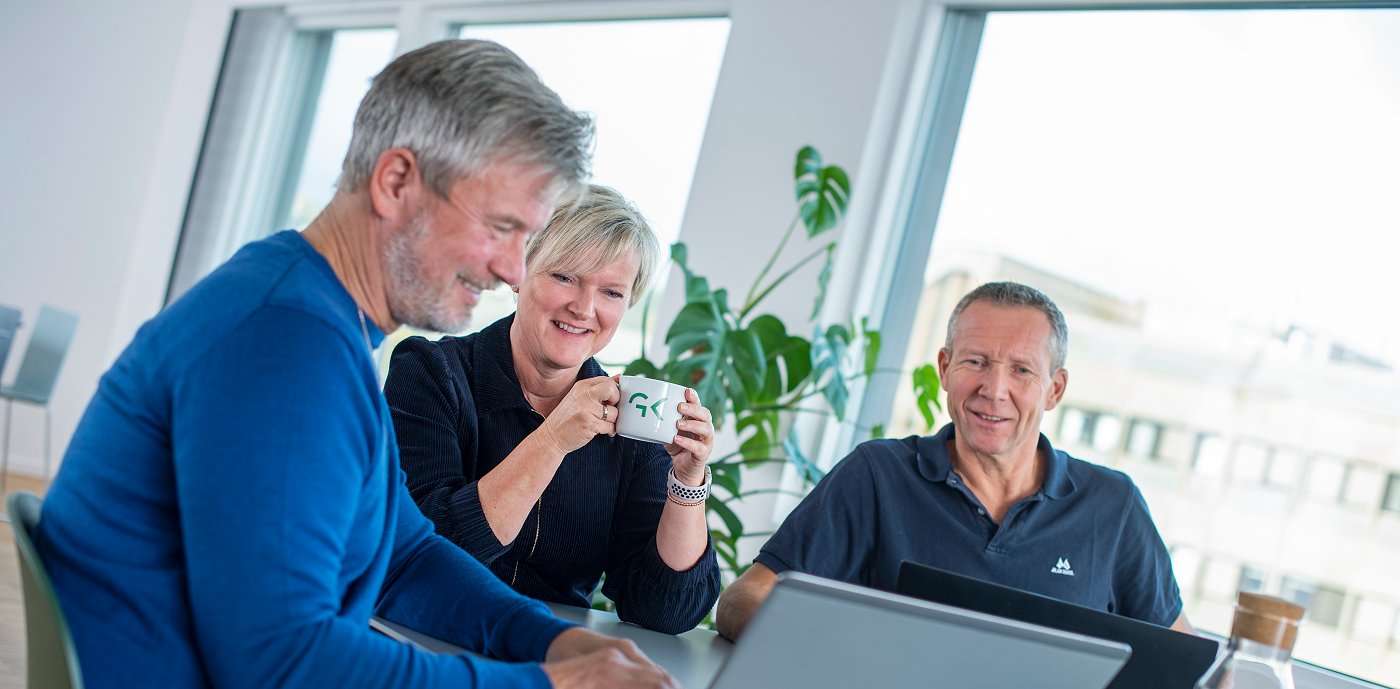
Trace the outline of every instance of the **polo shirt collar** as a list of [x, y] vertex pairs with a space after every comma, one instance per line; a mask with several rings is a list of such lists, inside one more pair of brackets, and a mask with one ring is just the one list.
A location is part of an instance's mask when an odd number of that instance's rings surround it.
[[[947, 423], [937, 434], [916, 438], [917, 465], [920, 475], [928, 481], [946, 483], [953, 475], [953, 468], [947, 446], [956, 435], [953, 423]], [[1068, 462], [1065, 454], [1054, 449], [1044, 434], [1039, 435], [1038, 450], [1048, 458], [1044, 479], [1040, 491], [1048, 498], [1059, 499], [1069, 496], [1076, 489], [1068, 471]]]
[[[476, 333], [472, 346], [474, 353], [473, 372], [470, 383], [478, 411], [483, 414], [517, 408], [529, 411], [534, 409], [525, 398], [514, 367], [509, 332], [516, 314], [512, 313]], [[580, 368], [578, 379], [582, 379], [608, 375], [591, 356]]]

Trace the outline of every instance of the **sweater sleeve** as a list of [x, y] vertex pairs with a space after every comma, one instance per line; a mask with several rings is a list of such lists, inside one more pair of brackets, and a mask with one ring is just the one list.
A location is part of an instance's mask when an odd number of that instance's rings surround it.
[[[384, 481], [373, 474], [384, 439], [375, 382], [364, 353], [340, 331], [300, 311], [265, 307], [211, 346], [201, 359], [181, 376], [174, 390], [171, 438], [191, 614], [191, 635], [209, 674], [223, 688], [299, 687], [484, 686], [544, 687], [548, 681], [537, 665], [427, 654], [372, 632], [367, 625], [368, 607], [345, 607], [356, 586], [381, 586], [383, 574], [368, 567], [387, 544], [385, 509], [395, 509]], [[428, 587], [447, 597], [472, 598], [473, 592], [454, 587], [453, 563], [411, 529], [404, 534], [396, 584], [426, 595]], [[505, 655], [528, 655], [538, 649], [540, 638], [503, 639], [538, 618], [521, 607], [499, 622], [477, 621], [492, 631], [478, 637]], [[487, 612], [498, 611], [505, 602], [491, 595]]]
[[500, 543], [487, 521], [480, 502], [475, 475], [468, 463], [475, 461], [476, 408], [469, 385], [460, 367], [451, 367], [443, 346], [420, 337], [410, 337], [400, 343], [393, 353], [384, 391], [394, 424], [401, 464], [407, 477], [407, 484], [412, 500], [433, 525], [436, 531], [488, 566], [508, 550], [509, 544]]
[[628, 441], [623, 446], [631, 446], [634, 470], [615, 519], [603, 591], [616, 605], [619, 618], [663, 633], [676, 634], [693, 629], [711, 610], [719, 594], [720, 582], [716, 554], [708, 537], [705, 551], [697, 563], [686, 571], [675, 571], [661, 559], [656, 542], [657, 527], [665, 504], [666, 473], [672, 464], [670, 458], [659, 444]]
[[387, 619], [466, 648], [479, 650], [495, 658], [517, 661], [542, 661], [551, 642], [563, 631], [575, 625], [555, 617], [544, 604], [514, 592], [476, 560], [432, 531], [429, 522], [413, 505], [401, 480], [398, 492], [394, 551], [377, 612]]

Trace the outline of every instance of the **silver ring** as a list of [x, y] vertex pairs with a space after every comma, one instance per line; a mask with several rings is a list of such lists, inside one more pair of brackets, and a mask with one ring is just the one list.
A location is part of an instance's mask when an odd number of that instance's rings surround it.
[[606, 404], [603, 404], [602, 420], [607, 421], [609, 417], [609, 412], [608, 408]]

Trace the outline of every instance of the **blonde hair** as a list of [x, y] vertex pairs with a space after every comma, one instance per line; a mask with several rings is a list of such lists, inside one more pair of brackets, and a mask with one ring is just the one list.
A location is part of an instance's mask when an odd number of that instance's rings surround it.
[[583, 194], [556, 207], [546, 226], [532, 236], [526, 245], [525, 264], [529, 273], [557, 272], [588, 275], [621, 260], [635, 257], [639, 266], [633, 281], [628, 306], [634, 305], [649, 288], [659, 261], [659, 244], [650, 226], [634, 205], [612, 188], [590, 183]]

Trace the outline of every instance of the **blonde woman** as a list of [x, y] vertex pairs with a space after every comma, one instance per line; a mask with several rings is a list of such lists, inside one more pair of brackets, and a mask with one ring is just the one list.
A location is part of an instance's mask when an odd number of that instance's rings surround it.
[[561, 205], [527, 247], [516, 312], [475, 334], [431, 341], [412, 337], [396, 347], [385, 387], [410, 492], [437, 531], [478, 559], [518, 592], [538, 599], [586, 607], [600, 579], [620, 618], [662, 632], [677, 633], [693, 628], [713, 606], [719, 590], [718, 567], [708, 536], [703, 501], [668, 499], [672, 486], [708, 487], [706, 464], [714, 445], [711, 414], [688, 389], [677, 436], [666, 446], [615, 436], [619, 385], [592, 357], [610, 342], [625, 311], [643, 295], [659, 263], [657, 241], [647, 223], [629, 202], [609, 188], [593, 184], [580, 200]]

